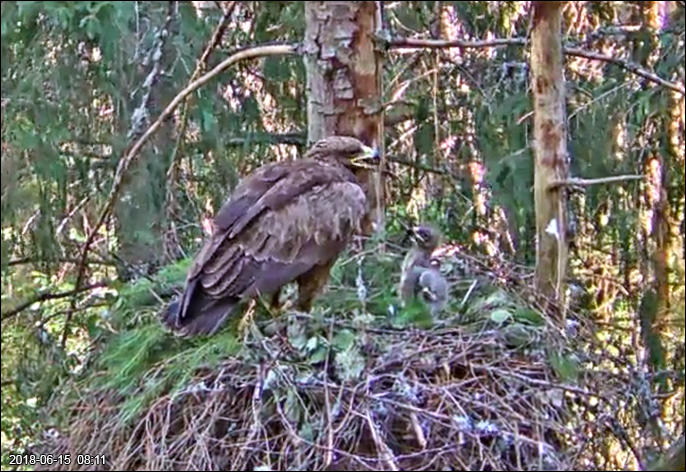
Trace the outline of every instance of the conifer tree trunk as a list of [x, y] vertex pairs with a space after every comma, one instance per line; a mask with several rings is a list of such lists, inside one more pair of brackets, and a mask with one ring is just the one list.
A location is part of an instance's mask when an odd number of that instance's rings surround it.
[[[150, 146], [143, 150], [137, 163], [131, 168], [121, 196], [114, 208], [116, 219], [115, 229], [118, 246], [118, 273], [122, 280], [154, 272], [164, 260], [164, 209], [166, 189], [166, 174], [175, 140], [172, 121], [166, 121], [151, 139]], [[176, 92], [167, 86], [162, 76], [164, 70], [169, 70], [175, 58], [174, 46], [170, 38], [171, 25], [177, 14], [174, 2], [169, 2], [164, 25], [160, 26], [152, 46], [151, 61], [140, 64], [137, 79], [141, 85], [137, 94], [131, 95], [128, 105], [131, 116], [121, 122], [122, 134], [128, 133], [129, 143], [133, 143], [151, 123], [151, 117], [157, 116], [171, 100]], [[153, 14], [162, 14], [161, 10], [152, 9]], [[148, 116], [140, 120], [139, 116]]]
[[534, 111], [535, 201], [537, 245], [536, 258], [536, 284], [541, 294], [562, 308], [558, 321], [564, 323], [564, 279], [567, 267], [567, 203], [566, 190], [563, 186], [551, 187], [552, 182], [568, 178], [567, 131], [566, 127], [565, 90], [561, 36], [561, 12], [564, 2], [534, 2], [533, 26], [531, 40], [531, 64]]
[[[669, 314], [671, 294], [669, 279], [669, 261], [672, 250], [672, 219], [668, 197], [668, 173], [672, 163], [665, 162], [665, 155], [659, 151], [650, 156], [646, 172], [649, 177], [648, 191], [650, 195], [648, 199], [652, 206], [651, 236], [652, 240], [649, 246], [652, 256], [652, 261], [654, 276], [654, 286], [657, 296], [657, 310], [655, 324], [650, 327], [658, 332], [664, 329]], [[660, 2], [648, 2], [641, 5], [643, 21], [647, 31], [649, 54], [642, 53], [638, 55], [644, 58], [644, 65], [651, 68], [658, 60], [660, 53], [660, 41], [658, 35], [660, 31]], [[677, 129], [673, 123], [667, 121], [666, 126], [670, 144], [678, 142]], [[673, 94], [670, 94], [669, 103], [674, 110], [679, 104], [673, 100]], [[674, 157], [679, 153], [679, 149], [670, 149]], [[652, 366], [657, 369], [662, 366]]]
[[[332, 134], [355, 136], [366, 144], [376, 146], [382, 151], [383, 145], [383, 112], [381, 108], [381, 87], [382, 67], [380, 54], [375, 47], [375, 32], [382, 27], [377, 2], [332, 2], [306, 2], [305, 7], [306, 29], [304, 42], [305, 50], [304, 58], [307, 74], [308, 110], [308, 144]], [[369, 202], [370, 211], [363, 226], [363, 233], [370, 234], [373, 230], [373, 224], [380, 226], [383, 221], [384, 198], [381, 172], [367, 172], [359, 176]]]

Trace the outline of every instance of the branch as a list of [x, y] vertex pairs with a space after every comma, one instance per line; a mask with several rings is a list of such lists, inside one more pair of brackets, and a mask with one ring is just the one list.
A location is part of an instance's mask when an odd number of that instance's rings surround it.
[[35, 303], [53, 299], [56, 299], [69, 297], [85, 291], [88, 291], [93, 289], [107, 286], [106, 282], [99, 282], [97, 283], [67, 291], [54, 293], [50, 292], [44, 292], [37, 295], [33, 298], [22, 303], [15, 308], [2, 313], [1, 316], [1, 320], [4, 321], [15, 316]]
[[372, 439], [376, 447], [377, 455], [385, 464], [388, 469], [394, 471], [398, 471], [400, 470], [396, 462], [392, 452], [388, 445], [383, 440], [371, 416], [371, 413], [368, 411], [364, 418], [366, 418], [368, 426], [372, 436]]
[[595, 52], [574, 48], [567, 47], [563, 49], [565, 54], [575, 56], [582, 57], [593, 60], [597, 60], [615, 64], [629, 71], [650, 81], [658, 84], [684, 95], [686, 94], [686, 90], [683, 85], [671, 82], [664, 79], [655, 74], [650, 72], [631, 62], [610, 56], [603, 55]]
[[[30, 264], [49, 263], [55, 262], [60, 263], [75, 264], [81, 261], [77, 258], [61, 258], [54, 260], [48, 260], [35, 258], [25, 257], [27, 258], [16, 259], [9, 261], [7, 265], [10, 266]], [[92, 259], [88, 259], [86, 262], [87, 265], [94, 265], [115, 266], [114, 261]]]
[[[85, 242], [82, 250], [76, 284], [76, 289], [80, 288], [84, 274], [87, 255], [96, 235], [114, 206], [122, 186], [124, 177], [130, 165], [134, 161], [142, 147], [158, 129], [165, 120], [169, 118], [181, 102], [189, 95], [213, 79], [226, 69], [239, 61], [269, 56], [296, 54], [297, 46], [293, 44], [280, 44], [278, 45], [266, 45], [253, 47], [241, 50], [231, 55], [206, 74], [188, 84], [182, 91], [178, 93], [156, 120], [136, 142], [119, 162], [115, 174], [111, 190], [108, 196], [107, 202], [104, 206], [96, 223], [91, 229]], [[62, 340], [62, 345], [66, 345], [67, 329], [75, 304], [76, 300], [72, 299], [71, 307], [66, 319]]]
[[[178, 169], [182, 154], [181, 150], [188, 121], [188, 111], [191, 101], [189, 96], [184, 100], [178, 134], [172, 155], [170, 164], [166, 174], [166, 191], [164, 207], [169, 226], [164, 241], [164, 253], [171, 258], [180, 252], [180, 248], [176, 226], [173, 220], [177, 210], [176, 200], [174, 191], [177, 178]], [[210, 55], [220, 44], [225, 32], [237, 2], [233, 1], [229, 3], [202, 54], [197, 63], [190, 79], [191, 82], [197, 79], [206, 70]]]
[[642, 180], [646, 177], [642, 175], [620, 175], [618, 176], [613, 176], [593, 179], [573, 178], [552, 181], [548, 186], [548, 190], [553, 190], [561, 186], [574, 187], [584, 187], [597, 184], [621, 182], [631, 180]]
[[242, 136], [228, 138], [225, 144], [237, 146], [245, 144], [246, 142], [250, 142], [262, 144], [280, 144], [303, 145], [306, 143], [306, 136], [304, 133], [296, 132], [294, 133], [283, 133], [279, 134], [275, 133], [265, 133], [249, 134]]
[[225, 10], [222, 17], [213, 34], [211, 39], [199, 60], [199, 62], [196, 66], [196, 70], [192, 76], [194, 80], [200, 72], [205, 69], [210, 55], [220, 43], [237, 2], [231, 1]]
[[[426, 48], [430, 49], [449, 48], [481, 48], [498, 47], [514, 45], [522, 46], [526, 44], [526, 38], [502, 38], [480, 41], [446, 40], [423, 39], [411, 38], [396, 38], [389, 41], [390, 48], [415, 48], [419, 49]], [[619, 66], [630, 72], [640, 76], [650, 81], [680, 93], [686, 96], [686, 91], [683, 85], [666, 80], [653, 73], [649, 72], [638, 65], [631, 62], [614, 57], [604, 55], [594, 52], [571, 47], [564, 47], [563, 52], [568, 55], [582, 57], [593, 60], [597, 60], [614, 64]]]
[[424, 39], [414, 38], [395, 38], [390, 41], [390, 47], [395, 48], [427, 48], [431, 49], [454, 48], [479, 48], [498, 47], [514, 45], [522, 46], [526, 44], [525, 38], [503, 38], [479, 41], [466, 41], [457, 39], [453, 40]]
[[387, 155], [385, 160], [392, 162], [400, 164], [405, 166], [414, 168], [421, 171], [441, 175], [446, 175], [456, 179], [460, 179], [459, 175], [453, 173], [443, 168], [438, 168], [410, 161], [394, 156]]

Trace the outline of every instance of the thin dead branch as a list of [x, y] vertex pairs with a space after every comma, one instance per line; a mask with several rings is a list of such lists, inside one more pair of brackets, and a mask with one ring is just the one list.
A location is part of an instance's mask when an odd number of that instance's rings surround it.
[[[80, 288], [85, 274], [86, 260], [91, 246], [94, 240], [114, 206], [121, 190], [127, 172], [130, 166], [135, 160], [143, 146], [159, 128], [165, 120], [169, 118], [182, 101], [190, 94], [216, 77], [229, 67], [241, 61], [251, 59], [270, 56], [296, 54], [297, 45], [291, 44], [276, 44], [252, 47], [238, 51], [227, 58], [210, 71], [188, 85], [180, 92], [174, 98], [157, 119], [136, 142], [119, 162], [115, 174], [112, 187], [96, 223], [90, 231], [82, 248], [76, 284], [76, 291]], [[77, 300], [73, 299], [71, 308], [66, 318], [62, 339], [62, 346], [66, 344], [69, 323]]]
[[522, 46], [526, 44], [525, 38], [501, 38], [489, 40], [477, 41], [467, 41], [458, 39], [450, 40], [431, 39], [409, 38], [395, 38], [390, 41], [390, 46], [397, 49], [404, 48], [433, 49], [456, 48], [480, 48], [499, 47], [515, 45]]
[[549, 185], [548, 190], [553, 190], [562, 186], [571, 187], [585, 187], [598, 184], [612, 183], [616, 183], [634, 180], [642, 180], [646, 177], [642, 175], [621, 175], [617, 176], [614, 176], [590, 179], [574, 178], [554, 181]]
[[596, 60], [614, 64], [634, 74], [642, 77], [652, 82], [677, 92], [682, 95], [686, 95], [686, 90], [683, 85], [666, 80], [634, 63], [615, 57], [576, 48], [564, 47], [564, 54], [581, 57], [592, 60]]
[[[425, 39], [413, 38], [395, 38], [390, 41], [390, 47], [396, 49], [403, 49], [412, 48], [416, 49], [471, 48], [486, 48], [510, 46], [523, 46], [527, 44], [525, 38], [498, 38], [489, 40], [477, 41]], [[686, 91], [682, 84], [669, 81], [651, 72], [632, 62], [615, 57], [572, 47], [563, 47], [563, 54], [601, 61], [614, 64], [634, 74], [644, 78], [652, 82], [684, 95]]]
[[[169, 226], [165, 236], [164, 245], [165, 254], [173, 260], [180, 252], [176, 225], [174, 218], [177, 208], [175, 192], [179, 163], [183, 154], [182, 147], [185, 136], [188, 120], [188, 111], [192, 95], [188, 95], [184, 101], [181, 116], [181, 123], [171, 160], [166, 176], [167, 187], [164, 206]], [[236, 2], [229, 2], [217, 26], [197, 63], [194, 71], [189, 82], [196, 80], [206, 69], [211, 54], [220, 44], [236, 5]]]
[[99, 283], [92, 284], [68, 291], [58, 292], [43, 292], [24, 302], [23, 302], [16, 307], [12, 309], [2, 313], [1, 318], [4, 321], [17, 315], [35, 303], [51, 300], [70, 297], [78, 294], [98, 288], [107, 287], [107, 282], [97, 282]]

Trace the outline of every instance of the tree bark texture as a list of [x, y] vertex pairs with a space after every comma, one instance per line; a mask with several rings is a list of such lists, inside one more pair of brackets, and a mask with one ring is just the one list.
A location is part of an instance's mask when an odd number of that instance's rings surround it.
[[[307, 74], [308, 110], [308, 144], [333, 134], [355, 136], [366, 144], [379, 147], [384, 166], [383, 148], [383, 111], [381, 107], [381, 88], [382, 66], [380, 53], [375, 48], [375, 32], [382, 27], [378, 2], [332, 2], [307, 2], [305, 6], [306, 28], [304, 46], [304, 58]], [[368, 198], [369, 212], [362, 229], [365, 234], [371, 234], [374, 223], [379, 229], [383, 223], [384, 200], [382, 176], [380, 172], [363, 171], [358, 176]]]
[[541, 294], [561, 307], [558, 322], [564, 323], [564, 296], [563, 283], [567, 267], [568, 248], [567, 237], [567, 189], [563, 186], [554, 188], [550, 184], [556, 180], [568, 178], [567, 130], [565, 104], [565, 87], [561, 38], [561, 12], [564, 2], [534, 2], [533, 26], [531, 40], [531, 62], [534, 115], [534, 136], [535, 176], [534, 189], [537, 243], [536, 260], [536, 284]]

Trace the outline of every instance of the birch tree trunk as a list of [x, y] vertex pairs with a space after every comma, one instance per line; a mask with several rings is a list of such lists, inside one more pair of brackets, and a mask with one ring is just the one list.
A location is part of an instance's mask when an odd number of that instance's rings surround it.
[[561, 38], [561, 12], [564, 2], [533, 2], [533, 25], [531, 43], [531, 65], [534, 111], [535, 201], [537, 242], [536, 261], [536, 284], [541, 294], [561, 308], [558, 321], [561, 325], [564, 321], [564, 280], [567, 267], [568, 245], [566, 236], [567, 230], [567, 205], [566, 188], [562, 186], [552, 187], [552, 182], [568, 178], [568, 164], [565, 100], [565, 87]]
[[[306, 2], [305, 7], [306, 28], [304, 45], [305, 53], [304, 58], [307, 74], [308, 110], [308, 144], [333, 134], [354, 136], [369, 145], [377, 146], [380, 150], [383, 164], [383, 111], [381, 107], [381, 88], [382, 66], [380, 53], [375, 48], [375, 32], [382, 27], [378, 2], [332, 2]], [[363, 232], [369, 235], [374, 229], [374, 223], [379, 229], [383, 223], [384, 204], [382, 174], [378, 172], [364, 172], [358, 175], [367, 196], [370, 210], [363, 226]]]

